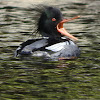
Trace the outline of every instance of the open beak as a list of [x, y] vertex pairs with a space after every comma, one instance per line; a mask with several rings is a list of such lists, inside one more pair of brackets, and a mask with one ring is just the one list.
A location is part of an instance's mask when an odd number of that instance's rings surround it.
[[66, 31], [64, 27], [63, 26], [64, 23], [75, 19], [80, 17], [81, 16], [77, 16], [69, 19], [64, 19], [59, 23], [57, 25], [57, 31], [61, 33], [61, 34], [66, 36], [75, 40], [79, 40], [78, 39]]

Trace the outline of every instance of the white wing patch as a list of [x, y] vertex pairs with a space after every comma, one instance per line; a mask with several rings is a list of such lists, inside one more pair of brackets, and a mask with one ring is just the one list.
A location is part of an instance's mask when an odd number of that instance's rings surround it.
[[67, 46], [67, 43], [65, 42], [61, 42], [47, 47], [44, 49], [50, 50], [54, 52], [57, 52], [63, 49], [66, 44]]

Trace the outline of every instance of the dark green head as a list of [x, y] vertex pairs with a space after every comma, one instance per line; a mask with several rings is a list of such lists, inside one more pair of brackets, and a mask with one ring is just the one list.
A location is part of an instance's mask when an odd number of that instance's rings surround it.
[[61, 38], [61, 34], [58, 32], [56, 27], [59, 22], [63, 19], [62, 16], [62, 14], [59, 9], [52, 7], [45, 7], [45, 8], [41, 15], [39, 19], [38, 26], [38, 30], [40, 33], [41, 34], [44, 36], [51, 37], [59, 37], [60, 36]]
[[61, 13], [59, 9], [52, 7], [45, 7], [45, 8], [41, 14], [41, 15], [38, 22], [38, 26], [37, 30], [39, 31], [41, 35], [47, 37], [54, 38], [58, 37], [56, 38], [63, 36], [63, 35], [73, 39], [76, 40], [77, 40], [77, 38], [68, 33], [63, 26], [64, 23], [80, 17], [81, 16], [77, 16], [69, 19], [63, 19], [62, 13]]

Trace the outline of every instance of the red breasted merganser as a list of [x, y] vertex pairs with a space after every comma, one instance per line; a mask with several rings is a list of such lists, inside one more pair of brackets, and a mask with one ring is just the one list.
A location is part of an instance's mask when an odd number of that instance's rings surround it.
[[[15, 52], [15, 56], [21, 55], [25, 55], [40, 56], [47, 58], [54, 59], [66, 59], [78, 57], [80, 55], [80, 51], [78, 47], [71, 39], [75, 40], [79, 40], [77, 38], [67, 32], [63, 26], [64, 23], [74, 19], [79, 18], [79, 16], [73, 17], [75, 18], [67, 19], [63, 19], [62, 13], [61, 13], [59, 9], [52, 7], [45, 7], [38, 21], [38, 25], [37, 29], [38, 31], [42, 36], [41, 38], [35, 39], [30, 39], [20, 45]], [[63, 38], [63, 36], [67, 36], [67, 38]]]

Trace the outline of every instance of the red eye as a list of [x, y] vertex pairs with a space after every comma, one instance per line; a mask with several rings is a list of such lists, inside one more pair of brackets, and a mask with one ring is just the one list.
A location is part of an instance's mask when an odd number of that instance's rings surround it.
[[56, 21], [56, 19], [54, 18], [52, 18], [52, 21]]

